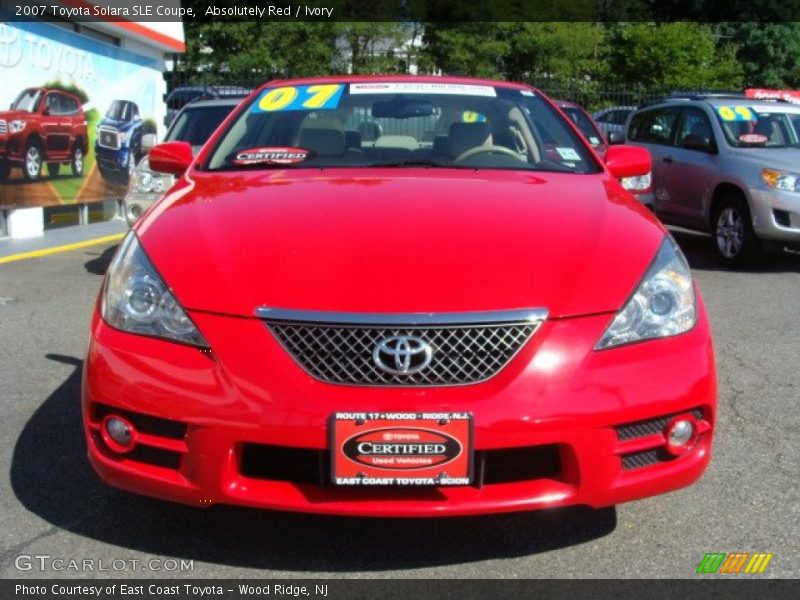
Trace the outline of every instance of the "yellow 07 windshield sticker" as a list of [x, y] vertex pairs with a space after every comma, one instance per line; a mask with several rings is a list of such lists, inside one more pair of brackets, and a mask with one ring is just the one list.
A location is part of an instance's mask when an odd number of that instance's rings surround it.
[[467, 123], [486, 122], [487, 118], [483, 114], [473, 111], [464, 111], [462, 114], [462, 122]]
[[720, 106], [715, 109], [723, 121], [757, 121], [757, 117], [754, 111], [747, 107], [743, 106]]
[[317, 84], [313, 85], [287, 86], [265, 89], [252, 106], [251, 112], [255, 113], [300, 110], [330, 110], [338, 107], [344, 88], [344, 84]]

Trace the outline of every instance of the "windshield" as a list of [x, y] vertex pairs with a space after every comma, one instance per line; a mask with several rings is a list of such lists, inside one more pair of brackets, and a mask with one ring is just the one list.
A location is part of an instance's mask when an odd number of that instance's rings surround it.
[[42, 94], [41, 90], [31, 89], [22, 91], [11, 106], [11, 110], [16, 110], [30, 112], [34, 112], [38, 104]]
[[105, 116], [108, 118], [118, 120], [129, 120], [130, 117], [129, 112], [129, 104], [119, 100], [114, 100], [110, 106]]
[[800, 147], [800, 134], [797, 125], [800, 114], [783, 111], [777, 106], [772, 108], [731, 105], [714, 107], [718, 119], [729, 144], [735, 147], [750, 147], [775, 148]]
[[333, 167], [388, 167], [415, 166], [559, 171], [585, 173], [599, 170], [586, 148], [559, 114], [540, 96], [532, 91], [473, 84], [375, 81], [369, 82], [288, 86], [264, 89], [245, 107], [214, 149], [204, 167], [211, 170], [282, 167], [328, 168]]
[[202, 146], [225, 118], [236, 106], [224, 106], [198, 107], [185, 109], [177, 118], [167, 133], [165, 141], [184, 141], [193, 146]]
[[594, 124], [584, 112], [576, 107], [564, 106], [562, 109], [576, 125], [587, 140], [594, 146], [599, 146], [603, 144], [602, 136]]

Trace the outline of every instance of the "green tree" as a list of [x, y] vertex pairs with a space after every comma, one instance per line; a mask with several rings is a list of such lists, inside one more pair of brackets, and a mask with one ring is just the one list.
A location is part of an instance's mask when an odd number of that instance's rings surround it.
[[722, 23], [716, 26], [716, 32], [720, 39], [733, 43], [736, 47], [736, 57], [743, 69], [745, 87], [800, 88], [800, 23], [794, 22], [771, 23], [739, 22], [737, 23]]
[[338, 55], [336, 47], [336, 26], [330, 23], [291, 22], [239, 22], [221, 21], [203, 22], [186, 22], [185, 34], [187, 49], [185, 55], [179, 59], [178, 71], [197, 80], [217, 83], [230, 82], [256, 83], [275, 77], [320, 75], [330, 73], [334, 61]]
[[736, 48], [732, 44], [720, 43], [709, 25], [697, 23], [677, 22], [660, 24], [648, 23], [623, 23], [609, 26], [605, 55], [608, 70], [607, 81], [619, 84], [631, 84], [635, 83], [654, 88], [679, 89], [714, 88], [739, 88], [742, 83], [742, 69], [735, 57]]

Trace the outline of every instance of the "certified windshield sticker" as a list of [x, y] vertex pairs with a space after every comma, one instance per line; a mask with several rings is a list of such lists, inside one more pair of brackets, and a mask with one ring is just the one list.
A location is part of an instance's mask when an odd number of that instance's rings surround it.
[[590, 143], [595, 146], [600, 145], [600, 140], [595, 136], [590, 136], [589, 139]]
[[293, 164], [305, 161], [311, 153], [307, 150], [302, 148], [288, 147], [259, 147], [237, 151], [231, 163], [238, 165], [273, 164]]
[[535, 95], [535, 93], [529, 90], [521, 90], [520, 93], [524, 96], [534, 97]]
[[723, 121], [757, 121], [757, 117], [753, 110], [744, 106], [720, 106], [715, 109]]
[[562, 159], [567, 160], [581, 160], [580, 156], [573, 148], [567, 147], [557, 147], [556, 150]]
[[743, 134], [738, 137], [739, 141], [746, 144], [763, 144], [767, 143], [770, 139], [766, 136], [761, 134], [754, 134]]
[[256, 113], [301, 110], [332, 110], [338, 107], [344, 88], [344, 84], [319, 84], [317, 85], [285, 86], [274, 88], [265, 89], [252, 106], [251, 112]]
[[349, 91], [350, 95], [367, 94], [445, 94], [496, 97], [495, 87], [470, 84], [442, 83], [410, 82], [366, 82], [349, 84]]
[[482, 114], [477, 112], [471, 111], [463, 111], [461, 120], [465, 123], [486, 122], [486, 117]]

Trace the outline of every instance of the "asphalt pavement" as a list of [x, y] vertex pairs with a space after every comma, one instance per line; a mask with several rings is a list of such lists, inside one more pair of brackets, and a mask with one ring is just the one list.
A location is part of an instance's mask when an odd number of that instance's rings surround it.
[[[695, 569], [706, 552], [772, 552], [774, 556], [763, 577], [800, 577], [800, 494], [800, 255], [773, 257], [758, 270], [734, 272], [719, 269], [706, 236], [682, 233], [675, 235], [689, 258], [704, 296], [715, 336], [720, 384], [720, 409], [713, 463], [701, 481], [688, 489], [603, 510], [570, 509], [487, 517], [411, 520], [340, 518], [277, 513], [231, 507], [192, 508], [141, 497], [107, 487], [96, 478], [86, 460], [79, 414], [80, 369], [87, 342], [90, 312], [114, 246], [98, 246], [0, 265], [0, 499], [0, 577], [354, 577], [489, 578], [569, 577], [696, 577]], [[53, 569], [52, 559], [93, 561], [93, 571]], [[192, 568], [176, 572], [172, 561], [191, 561]]]

